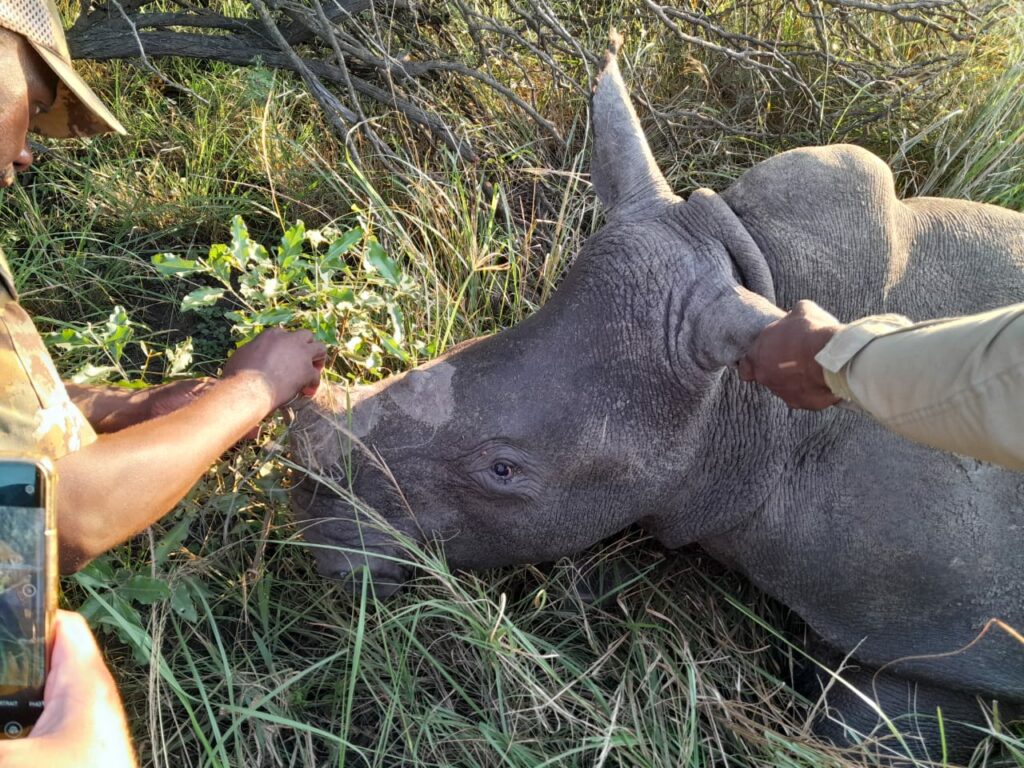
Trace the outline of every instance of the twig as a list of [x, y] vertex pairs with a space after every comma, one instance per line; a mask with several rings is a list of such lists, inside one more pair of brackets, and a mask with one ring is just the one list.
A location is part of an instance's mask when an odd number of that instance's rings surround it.
[[759, 70], [773, 78], [782, 77], [797, 87], [812, 104], [818, 106], [815, 96], [807, 84], [798, 76], [790, 74], [788, 65], [780, 68], [760, 61], [760, 57], [771, 53], [745, 50], [737, 50], [690, 35], [682, 31], [679, 27], [667, 14], [664, 7], [650, 0], [645, 0], [646, 4], [665, 25], [682, 41], [722, 55], [749, 67]]
[[345, 142], [350, 126], [356, 124], [359, 116], [343, 105], [326, 89], [318, 78], [295, 52], [285, 39], [267, 10], [262, 0], [249, 0], [257, 11], [267, 31], [280, 50], [288, 59], [294, 68], [303, 78], [313, 95], [324, 109], [330, 123], [341, 140]]
[[352, 100], [352, 103], [358, 117], [359, 125], [368, 138], [382, 156], [389, 157], [393, 155], [392, 151], [373, 129], [362, 109], [357, 91], [354, 86], [343, 54], [338, 44], [337, 38], [332, 28], [332, 22], [328, 18], [319, 0], [314, 0], [314, 6], [321, 24], [334, 52], [337, 64]]
[[137, 29], [132, 19], [127, 13], [119, 0], [109, 0], [117, 9], [131, 32], [137, 46], [138, 55], [144, 67], [157, 76], [166, 84], [182, 92], [187, 93], [201, 103], [208, 105], [209, 101], [196, 93], [191, 89], [169, 78], [149, 61]]

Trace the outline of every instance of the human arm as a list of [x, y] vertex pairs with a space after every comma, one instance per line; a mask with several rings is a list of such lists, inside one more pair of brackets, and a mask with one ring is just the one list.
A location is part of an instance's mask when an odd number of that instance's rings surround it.
[[766, 329], [741, 364], [741, 376], [766, 385], [793, 407], [822, 408], [843, 398], [861, 407], [889, 429], [918, 442], [1024, 471], [1024, 303], [981, 314], [915, 324], [899, 316], [877, 316], [844, 326], [811, 302], [800, 302], [789, 315]]
[[114, 432], [174, 410], [201, 395], [213, 385], [214, 381], [208, 377], [177, 381], [140, 389], [111, 386], [81, 385], [65, 381], [65, 387], [71, 400], [99, 434]]
[[837, 395], [858, 404], [887, 427], [914, 441], [1024, 471], [1024, 303], [979, 314], [873, 330], [863, 320], [846, 327], [816, 356], [829, 386]]
[[136, 762], [119, 693], [89, 627], [79, 614], [58, 610], [54, 631], [54, 642], [44, 695], [45, 707], [28, 738], [0, 743], [0, 768], [135, 768]]
[[199, 397], [178, 410], [132, 425], [114, 433], [100, 434], [95, 442], [58, 459], [58, 523], [62, 571], [76, 571], [92, 558], [130, 537], [164, 515], [183, 497], [212, 463], [268, 414], [300, 393], [315, 391], [325, 350], [307, 331], [288, 333], [274, 328], [238, 350], [225, 366], [223, 378], [209, 386]]

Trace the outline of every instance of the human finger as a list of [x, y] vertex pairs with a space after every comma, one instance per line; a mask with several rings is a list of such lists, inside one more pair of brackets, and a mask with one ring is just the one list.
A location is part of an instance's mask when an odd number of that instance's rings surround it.
[[309, 329], [298, 329], [300, 330], [291, 331], [290, 334], [294, 340], [307, 343], [315, 342], [315, 335]]
[[45, 707], [32, 732], [32, 737], [39, 738], [65, 731], [84, 712], [96, 712], [101, 706], [119, 706], [119, 698], [115, 684], [92, 633], [83, 617], [77, 613], [58, 611], [55, 622], [53, 646], [44, 694]]
[[83, 681], [83, 672], [87, 672], [92, 677], [100, 678], [113, 684], [113, 680], [107, 668], [94, 636], [83, 616], [74, 612], [59, 610], [56, 615], [54, 630], [54, 643], [51, 658], [51, 669], [45, 693], [48, 697], [51, 692], [51, 682], [57, 687], [69, 685], [79, 687], [91, 688], [96, 681]]
[[738, 374], [741, 380], [747, 382], [751, 382], [755, 381], [755, 372], [754, 365], [748, 357], [742, 357], [738, 363]]
[[306, 385], [302, 387], [300, 391], [303, 396], [308, 397], [313, 397], [319, 388], [322, 372], [325, 362], [327, 350], [326, 346], [320, 342], [315, 342], [313, 352], [311, 363], [312, 367], [312, 374]]
[[327, 353], [327, 346], [321, 342], [314, 340], [313, 346], [311, 351], [312, 355], [312, 364], [319, 369], [322, 369], [324, 365]]

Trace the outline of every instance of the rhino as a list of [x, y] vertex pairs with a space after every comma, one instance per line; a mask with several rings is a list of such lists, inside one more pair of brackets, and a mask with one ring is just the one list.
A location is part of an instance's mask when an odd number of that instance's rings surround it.
[[[467, 342], [415, 369], [365, 388], [325, 387], [315, 401], [297, 412], [291, 430], [291, 456], [309, 474], [291, 489], [292, 504], [324, 574], [344, 579], [365, 567], [381, 595], [409, 578], [400, 538], [440, 541], [451, 567], [470, 569], [556, 560], [637, 523], [669, 549], [694, 543], [786, 605], [806, 623], [808, 656], [845, 671], [837, 683], [810, 661], [794, 673], [797, 689], [826, 703], [813, 723], [817, 734], [840, 745], [857, 744], [874, 732], [878, 754], [967, 760], [996, 701], [1002, 722], [1021, 716], [1024, 700], [1024, 622], [1024, 475], [905, 441], [855, 410], [792, 411], [762, 388], [740, 382], [735, 366], [763, 328], [800, 299], [811, 298], [844, 320], [890, 311], [921, 320], [983, 311], [1024, 298], [1024, 215], [997, 206], [940, 198], [897, 199], [891, 171], [875, 154], [851, 145], [793, 149], [755, 165], [721, 193], [699, 188], [684, 201], [673, 192], [654, 160], [617, 65], [618, 42], [612, 41], [592, 94], [592, 184], [607, 216], [603, 227], [587, 240], [551, 300], [515, 328]], [[394, 530], [367, 523], [361, 505], [375, 509]]]

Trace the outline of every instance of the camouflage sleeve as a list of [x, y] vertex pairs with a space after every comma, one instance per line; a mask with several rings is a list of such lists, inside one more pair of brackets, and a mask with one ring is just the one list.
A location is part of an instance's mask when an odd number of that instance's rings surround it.
[[95, 432], [69, 397], [38, 332], [27, 313], [7, 291], [0, 287], [0, 451], [38, 453], [55, 460], [68, 453], [78, 450], [96, 439]]

